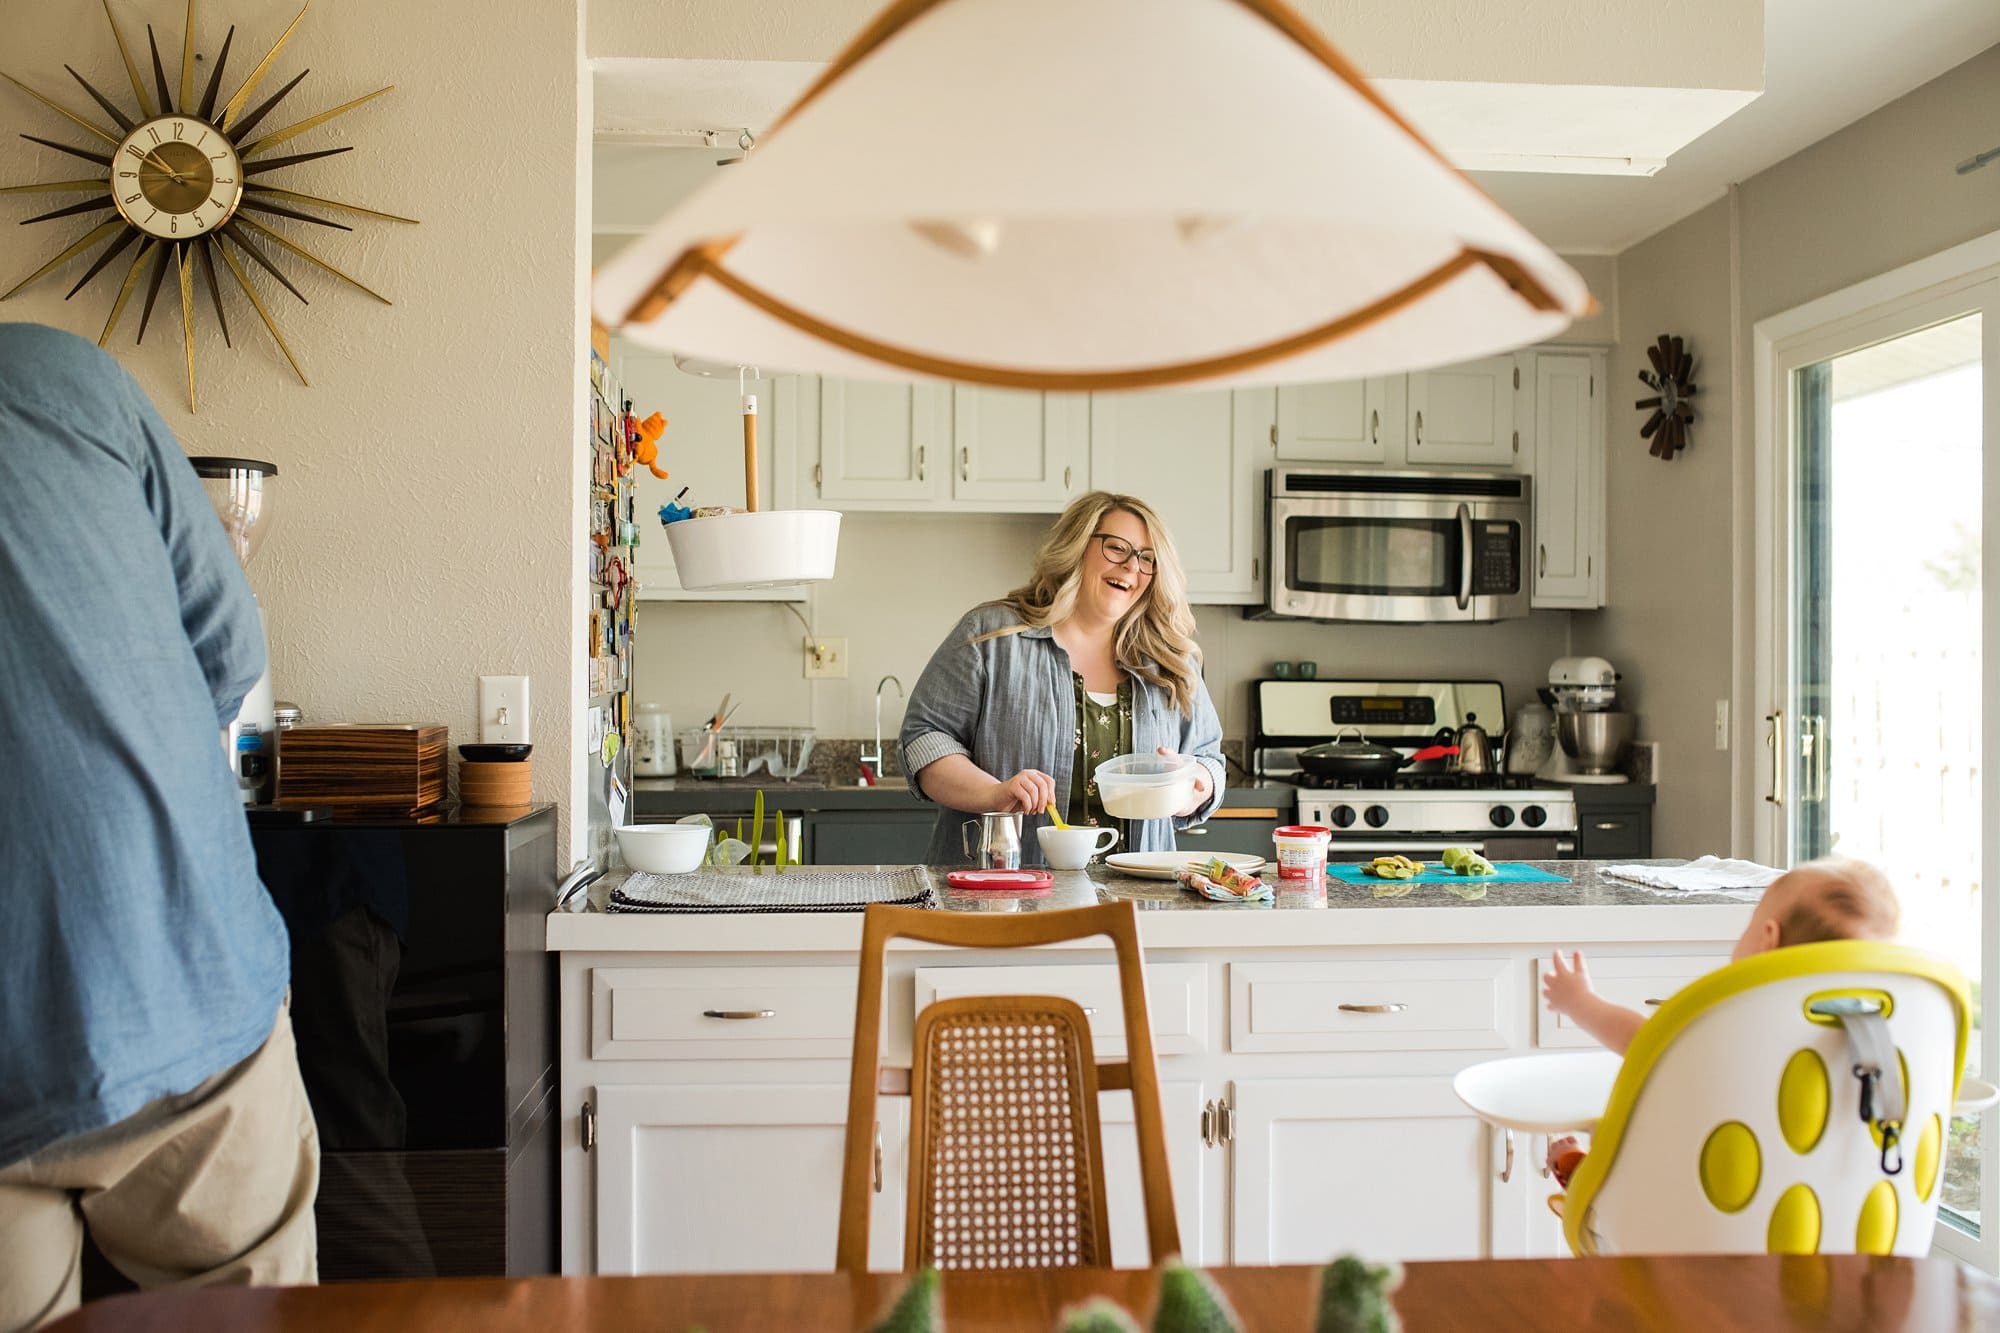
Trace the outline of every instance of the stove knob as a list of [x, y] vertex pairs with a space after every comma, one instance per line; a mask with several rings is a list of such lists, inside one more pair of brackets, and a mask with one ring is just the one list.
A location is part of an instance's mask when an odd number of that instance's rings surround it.
[[1368, 825], [1375, 828], [1384, 827], [1389, 821], [1389, 812], [1384, 806], [1374, 805], [1367, 808], [1364, 813], [1364, 817]]
[[1521, 820], [1524, 825], [1530, 828], [1539, 828], [1544, 825], [1548, 817], [1546, 810], [1538, 805], [1527, 805], [1521, 812]]
[[1502, 805], [1497, 805], [1492, 807], [1489, 813], [1490, 822], [1497, 828], [1506, 828], [1512, 824], [1515, 816], [1512, 808]]
[[1330, 813], [1330, 822], [1335, 826], [1343, 829], [1351, 827], [1355, 823], [1356, 815], [1354, 809], [1347, 805], [1341, 805], [1333, 808]]

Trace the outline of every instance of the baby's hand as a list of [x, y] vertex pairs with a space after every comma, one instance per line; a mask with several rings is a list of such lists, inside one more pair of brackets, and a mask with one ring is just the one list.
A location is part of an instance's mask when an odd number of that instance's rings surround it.
[[1556, 1012], [1574, 1017], [1576, 1009], [1583, 1003], [1594, 996], [1594, 990], [1584, 961], [1580, 952], [1572, 952], [1570, 964], [1566, 965], [1559, 951], [1552, 954], [1553, 971], [1543, 977], [1543, 995], [1550, 1008]]

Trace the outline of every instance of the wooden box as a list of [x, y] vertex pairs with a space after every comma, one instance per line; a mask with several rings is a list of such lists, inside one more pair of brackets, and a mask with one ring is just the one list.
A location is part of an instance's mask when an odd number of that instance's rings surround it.
[[442, 802], [446, 792], [448, 727], [436, 724], [338, 724], [294, 728], [279, 734], [279, 804], [329, 806], [340, 810], [385, 813], [408, 812]]

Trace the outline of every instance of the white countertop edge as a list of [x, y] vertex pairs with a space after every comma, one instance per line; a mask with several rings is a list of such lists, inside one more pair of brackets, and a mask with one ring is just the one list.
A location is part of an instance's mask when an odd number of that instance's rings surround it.
[[[1753, 908], [1749, 905], [1660, 905], [1632, 906], [1564, 906], [1470, 909], [1453, 907], [1303, 911], [1164, 911], [1139, 913], [1141, 944], [1147, 950], [1287, 949], [1353, 946], [1466, 946], [1564, 943], [1731, 942], [1739, 936]], [[549, 915], [545, 946], [548, 952], [737, 953], [854, 952], [860, 945], [860, 913], [726, 914], [628, 914], [555, 911]], [[1106, 942], [1085, 940], [1052, 948], [1104, 949]], [[943, 946], [898, 943], [895, 948], [923, 949]]]

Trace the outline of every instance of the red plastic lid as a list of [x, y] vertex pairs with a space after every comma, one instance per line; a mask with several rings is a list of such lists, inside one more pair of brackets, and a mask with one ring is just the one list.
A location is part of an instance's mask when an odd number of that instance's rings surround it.
[[1321, 837], [1331, 838], [1331, 830], [1323, 826], [1292, 825], [1280, 827], [1274, 830], [1274, 837], [1300, 838], [1305, 839]]
[[949, 871], [946, 882], [953, 888], [972, 890], [1020, 890], [1052, 887], [1052, 874], [1045, 870], [1003, 870], [962, 869]]

